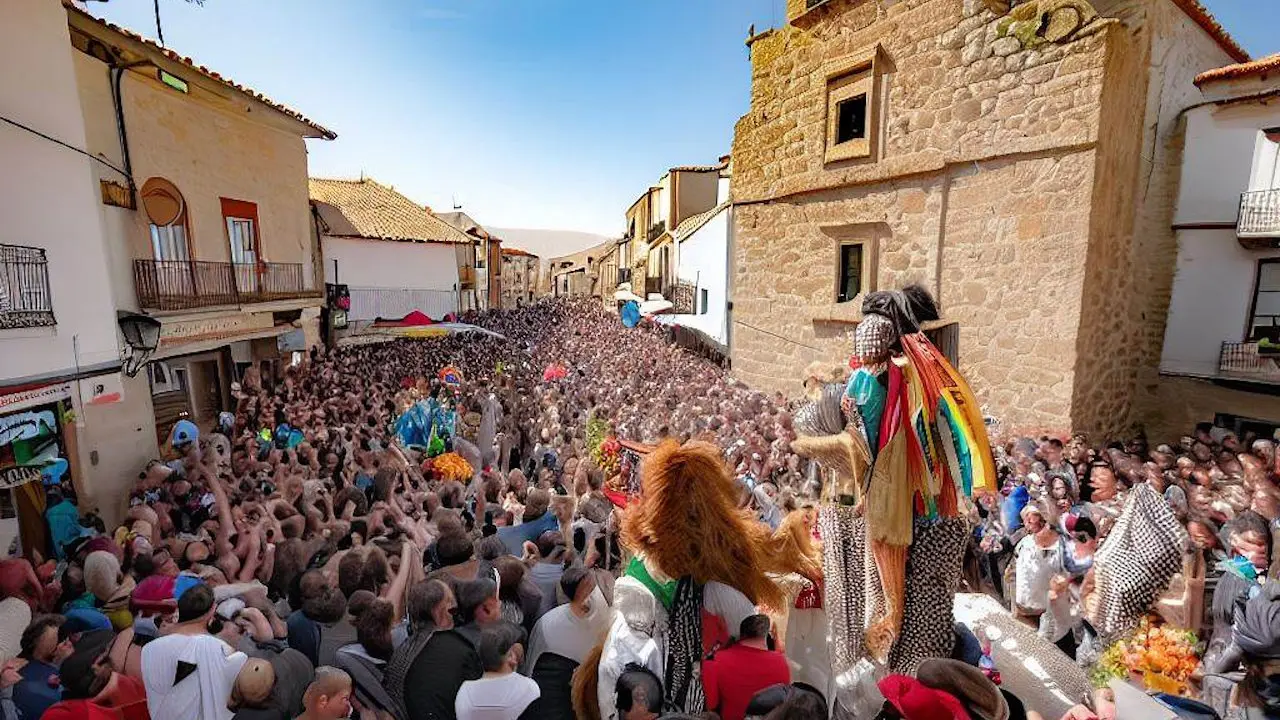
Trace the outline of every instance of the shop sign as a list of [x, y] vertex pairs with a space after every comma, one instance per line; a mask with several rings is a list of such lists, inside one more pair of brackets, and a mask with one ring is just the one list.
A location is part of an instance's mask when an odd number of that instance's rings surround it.
[[66, 383], [62, 383], [6, 395], [0, 395], [0, 415], [42, 405], [54, 403], [71, 397], [71, 386]]
[[41, 479], [41, 469], [37, 467], [27, 466], [19, 466], [10, 468], [0, 471], [0, 489], [12, 489], [26, 484]]

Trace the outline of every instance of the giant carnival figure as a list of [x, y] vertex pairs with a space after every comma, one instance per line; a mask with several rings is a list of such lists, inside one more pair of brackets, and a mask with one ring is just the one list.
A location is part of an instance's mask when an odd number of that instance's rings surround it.
[[996, 490], [994, 463], [980, 410], [966, 382], [922, 332], [922, 324], [940, 319], [936, 304], [926, 290], [914, 285], [903, 290], [870, 292], [862, 303], [863, 316], [854, 333], [853, 371], [846, 384], [824, 383], [811, 371], [806, 386], [810, 403], [797, 412], [795, 451], [815, 459], [835, 477], [824, 486], [819, 526], [823, 550], [824, 604], [831, 626], [830, 654], [836, 681], [863, 658], [895, 672], [913, 672], [917, 663], [930, 656], [948, 656], [953, 641], [952, 600], [969, 532], [965, 503], [970, 496]]
[[820, 559], [810, 543], [798, 512], [795, 522], [784, 523], [776, 533], [742, 508], [747, 486], [734, 480], [719, 448], [707, 443], [668, 440], [649, 453], [643, 461], [640, 493], [623, 512], [619, 537], [630, 559], [614, 590], [614, 617], [606, 638], [574, 676], [574, 703], [576, 718], [616, 718], [615, 683], [630, 663], [646, 667], [663, 680], [665, 707], [694, 714], [706, 709], [700, 676], [702, 658], [716, 646], [726, 644], [745, 618], [756, 613], [758, 606], [781, 610], [788, 601], [778, 577], [798, 574], [817, 579], [821, 575]]

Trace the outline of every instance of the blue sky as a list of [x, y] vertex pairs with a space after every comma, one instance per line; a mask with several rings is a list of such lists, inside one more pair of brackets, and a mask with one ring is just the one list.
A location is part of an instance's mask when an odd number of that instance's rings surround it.
[[[750, 24], [762, 29], [780, 22], [785, 0], [249, 0], [205, 0], [202, 6], [180, 0], [160, 0], [166, 45], [295, 109], [339, 133], [335, 142], [310, 141], [312, 175], [334, 177], [371, 176], [436, 209], [448, 210], [456, 198], [475, 219], [489, 226], [569, 229], [616, 235], [622, 231], [624, 211], [642, 191], [672, 165], [713, 163], [730, 149], [734, 122], [748, 109], [751, 73], [744, 42]], [[1270, 0], [1204, 0], [1230, 32], [1255, 56], [1280, 51], [1280, 16], [1259, 11]], [[150, 37], [156, 36], [151, 0], [89, 2], [90, 11]]]

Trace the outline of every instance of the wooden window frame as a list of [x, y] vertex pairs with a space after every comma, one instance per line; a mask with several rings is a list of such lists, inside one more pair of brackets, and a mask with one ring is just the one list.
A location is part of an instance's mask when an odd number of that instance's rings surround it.
[[[830, 62], [823, 68], [826, 81], [826, 113], [824, 147], [824, 163], [828, 164], [842, 161], [873, 158], [877, 146], [880, 124], [879, 77], [881, 49], [878, 44], [867, 49]], [[861, 95], [866, 95], [865, 137], [850, 140], [843, 143], [836, 144], [839, 116], [838, 107], [842, 102], [856, 98]]]

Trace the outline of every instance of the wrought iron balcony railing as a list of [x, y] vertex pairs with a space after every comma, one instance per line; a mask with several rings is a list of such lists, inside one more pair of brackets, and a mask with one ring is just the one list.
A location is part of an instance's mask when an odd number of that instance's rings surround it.
[[32, 247], [0, 244], [0, 329], [51, 327], [56, 325], [52, 304], [48, 272], [48, 262], [45, 249]]
[[139, 304], [143, 309], [165, 311], [305, 298], [321, 295], [320, 291], [306, 288], [302, 264], [285, 263], [234, 263], [199, 261], [163, 261], [138, 259], [134, 263], [134, 280]]
[[1219, 361], [1219, 376], [1223, 378], [1256, 382], [1280, 384], [1280, 346], [1263, 347], [1257, 342], [1235, 343], [1222, 343]]
[[1242, 238], [1255, 237], [1280, 237], [1280, 189], [1267, 189], [1242, 193], [1237, 224], [1237, 235]]
[[647, 234], [647, 242], [652, 243], [666, 231], [666, 221], [662, 221], [650, 228]]

